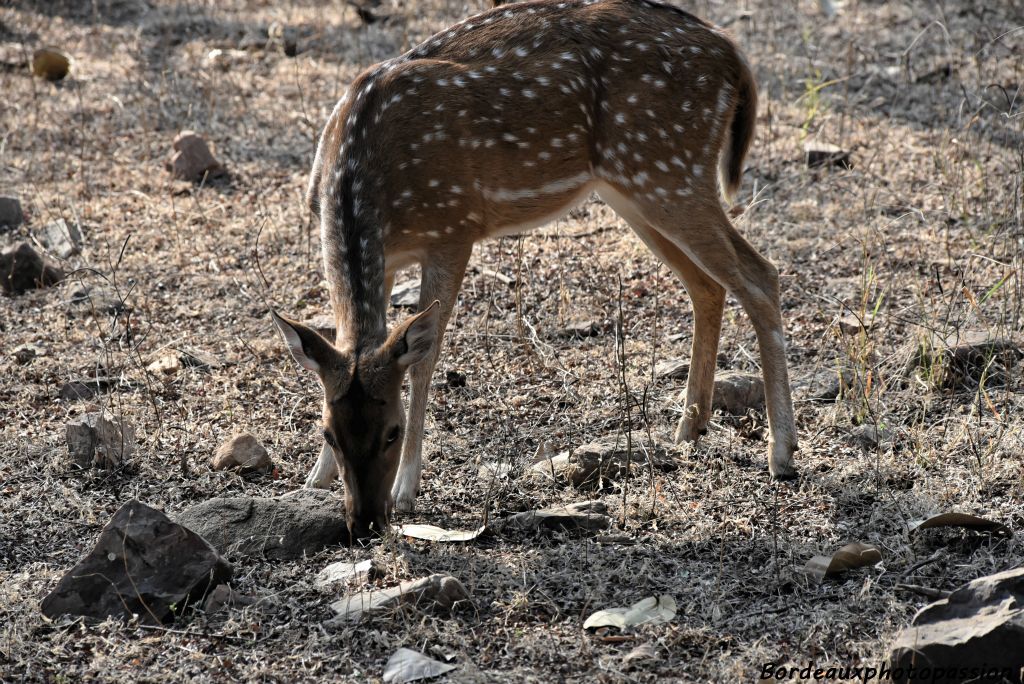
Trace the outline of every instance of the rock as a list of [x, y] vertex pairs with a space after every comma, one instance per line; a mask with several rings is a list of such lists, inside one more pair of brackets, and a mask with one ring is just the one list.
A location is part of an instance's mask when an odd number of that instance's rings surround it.
[[147, 365], [147, 370], [152, 373], [159, 376], [172, 376], [181, 370], [182, 365], [177, 353], [173, 353], [163, 355], [151, 363]]
[[563, 506], [523, 512], [502, 518], [492, 524], [495, 531], [512, 529], [533, 531], [548, 530], [575, 531], [593, 531], [607, 529], [611, 524], [611, 520], [607, 513], [607, 507], [602, 501], [584, 501]]
[[690, 361], [682, 359], [667, 359], [657, 363], [654, 370], [655, 377], [665, 379], [678, 379], [682, 380], [688, 377]]
[[824, 370], [812, 373], [809, 377], [795, 378], [792, 385], [794, 395], [805, 401], [826, 402], [833, 402], [850, 387], [854, 379], [853, 372], [844, 369], [840, 371], [832, 370]]
[[652, 448], [648, 445], [642, 446], [638, 439], [633, 440], [632, 457], [628, 453], [625, 435], [611, 435], [590, 443], [582, 445], [569, 452], [562, 452], [553, 457], [540, 459], [530, 468], [529, 475], [535, 479], [565, 480], [575, 486], [596, 485], [603, 479], [615, 479], [625, 474], [628, 460], [631, 469], [647, 468], [649, 455], [655, 468], [665, 469], [672, 465], [663, 448], [656, 445]]
[[372, 558], [358, 562], [341, 561], [329, 564], [318, 575], [314, 583], [318, 588], [326, 589], [337, 583], [346, 582], [352, 578], [357, 578], [362, 582], [372, 581], [382, 576], [383, 572]]
[[176, 521], [199, 533], [225, 555], [252, 555], [278, 559], [292, 559], [315, 553], [328, 546], [348, 543], [349, 539], [343, 502], [323, 490], [302, 490], [290, 496], [275, 498], [264, 498], [243, 496], [214, 498], [191, 507], [175, 516]]
[[461, 372], [453, 370], [448, 370], [445, 375], [446, 379], [444, 384], [449, 388], [465, 388], [467, 384], [467, 375]]
[[73, 463], [81, 468], [99, 467], [103, 468], [118, 467], [130, 457], [134, 449], [134, 428], [123, 419], [118, 420], [105, 410], [98, 412], [87, 414], [67, 424], [66, 433], [69, 454]]
[[19, 227], [24, 221], [24, 214], [19, 200], [12, 197], [0, 196], [0, 228], [5, 228], [9, 229]]
[[45, 47], [35, 51], [32, 58], [32, 73], [38, 77], [51, 81], [58, 81], [62, 79], [70, 72], [70, 59], [64, 52], [52, 47]]
[[390, 299], [392, 307], [410, 307], [414, 308], [418, 306], [420, 294], [420, 280], [408, 281], [395, 285], [392, 290]]
[[1019, 341], [980, 330], [955, 331], [947, 337], [934, 332], [912, 352], [907, 367], [908, 373], [918, 367], [922, 367], [929, 378], [937, 387], [954, 388], [977, 386], [984, 376], [989, 382], [1005, 382], [1011, 375], [1010, 367], [1018, 363], [1024, 354]]
[[862, 424], [853, 428], [850, 433], [850, 439], [853, 444], [860, 447], [863, 451], [874, 451], [887, 446], [891, 443], [892, 435], [892, 431], [888, 428], [884, 426], [878, 426], [870, 424]]
[[243, 50], [223, 49], [211, 49], [204, 59], [207, 66], [226, 72], [237, 66], [249, 63], [251, 59], [249, 53]]
[[361, 592], [347, 596], [331, 604], [331, 608], [338, 615], [330, 622], [339, 623], [345, 620], [356, 619], [365, 614], [385, 611], [407, 606], [412, 606], [422, 610], [432, 610], [449, 613], [458, 602], [471, 600], [469, 593], [459, 580], [448, 574], [433, 574], [428, 577], [404, 582], [397, 586], [374, 592]]
[[178, 179], [194, 182], [199, 182], [207, 178], [213, 178], [225, 175], [226, 171], [222, 164], [216, 160], [204, 139], [192, 131], [186, 130], [178, 134], [173, 143], [173, 152], [167, 164], [167, 168]]
[[71, 309], [81, 307], [90, 313], [94, 310], [98, 313], [110, 315], [117, 315], [130, 310], [113, 289], [102, 287], [82, 287], [73, 291], [68, 298], [68, 304]]
[[873, 328], [874, 324], [874, 316], [868, 314], [863, 317], [851, 313], [840, 317], [836, 320], [835, 324], [842, 334], [853, 337], [867, 332]]
[[336, 338], [336, 331], [335, 322], [333, 316], [324, 315], [320, 315], [308, 320], [304, 324], [313, 329], [327, 340], [333, 343]]
[[603, 334], [612, 329], [612, 322], [605, 320], [577, 320], [572, 322], [557, 331], [557, 336], [566, 339], [575, 339], [598, 336]]
[[808, 168], [825, 168], [829, 167], [847, 169], [852, 169], [852, 164], [850, 158], [850, 152], [832, 144], [816, 142], [805, 143], [805, 158]]
[[24, 365], [30, 363], [35, 357], [45, 355], [45, 350], [40, 346], [30, 343], [25, 343], [14, 348], [12, 355], [17, 363]]
[[246, 433], [234, 434], [227, 442], [220, 445], [212, 461], [212, 466], [214, 470], [236, 469], [241, 473], [260, 472], [268, 472], [272, 470], [273, 465], [267, 451], [253, 435]]
[[513, 467], [511, 463], [505, 459], [501, 461], [482, 462], [478, 468], [478, 478], [483, 481], [489, 483], [496, 479], [508, 479], [513, 471]]
[[67, 614], [102, 620], [111, 617], [129, 619], [136, 613], [142, 622], [152, 624], [164, 622], [181, 613], [188, 604], [200, 601], [209, 589], [230, 579], [232, 568], [202, 537], [171, 521], [163, 513], [134, 499], [121, 507], [102, 531], [93, 550], [61, 578], [56, 588], [43, 599], [41, 607], [44, 614], [51, 618]]
[[110, 390], [110, 388], [116, 384], [116, 380], [108, 377], [96, 377], [94, 378], [88, 378], [72, 380], [66, 383], [61, 387], [60, 394], [60, 400], [67, 402], [90, 399], [99, 394]]
[[34, 232], [35, 237], [47, 252], [61, 259], [66, 259], [81, 252], [83, 238], [79, 226], [75, 223], [70, 224], [62, 218], [51, 222]]
[[247, 50], [251, 51], [265, 49], [268, 37], [267, 30], [261, 27], [257, 27], [246, 31], [239, 41], [238, 46], [239, 50]]
[[287, 57], [294, 57], [298, 52], [296, 30], [283, 25], [278, 22], [274, 22], [269, 27], [267, 31], [268, 38], [267, 47], [275, 49], [279, 51]]
[[1010, 678], [1002, 681], [1018, 681], [1024, 662], [1024, 601], [1024, 568], [1017, 568], [974, 580], [953, 592], [949, 597], [928, 605], [916, 614], [908, 627], [897, 636], [890, 652], [891, 669], [901, 669], [904, 677], [893, 677], [894, 681], [910, 681], [907, 671], [912, 666], [920, 673], [922, 668], [931, 668], [933, 673], [944, 673], [928, 681], [951, 682], [991, 680], [966, 674], [976, 667], [978, 672], [1002, 671], [1010, 673]]
[[744, 415], [749, 409], [760, 408], [765, 404], [764, 385], [761, 377], [753, 374], [733, 371], [725, 371], [715, 375], [712, 403], [712, 408], [723, 410], [733, 415]]
[[19, 295], [30, 289], [52, 286], [64, 279], [64, 274], [61, 269], [48, 263], [26, 242], [22, 241], [0, 252], [0, 286], [8, 295]]
[[223, 611], [225, 608], [242, 607], [253, 605], [259, 600], [255, 597], [248, 596], [235, 591], [226, 584], [219, 584], [208, 594], [204, 603], [203, 609], [207, 614], [211, 614]]

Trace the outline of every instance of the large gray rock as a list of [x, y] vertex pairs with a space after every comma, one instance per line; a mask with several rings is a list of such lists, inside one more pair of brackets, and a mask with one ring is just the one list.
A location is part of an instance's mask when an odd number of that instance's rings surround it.
[[[917, 671], [926, 666], [936, 673], [941, 669], [944, 676], [928, 680], [936, 682], [958, 682], [970, 679], [981, 681], [1020, 681], [1024, 660], [1024, 567], [977, 579], [956, 590], [947, 598], [927, 606], [916, 614], [910, 626], [898, 635], [892, 647], [890, 657], [893, 670], [900, 669], [905, 675], [912, 665]], [[1012, 673], [1011, 678], [988, 680], [968, 673], [975, 668], [981, 673], [993, 670], [1003, 670]], [[902, 676], [894, 681], [910, 681], [909, 676]]]
[[243, 496], [214, 498], [191, 507], [176, 516], [176, 521], [201, 535], [225, 555], [254, 555], [280, 559], [292, 559], [315, 553], [328, 546], [349, 543], [349, 538], [343, 502], [323, 490], [300, 490], [289, 495], [277, 498], [264, 498]]
[[231, 579], [231, 566], [202, 537], [169, 519], [161, 512], [134, 499], [121, 507], [102, 531], [94, 548], [60, 580], [56, 588], [43, 599], [41, 607], [44, 614], [52, 618], [66, 614], [102, 620], [111, 617], [128, 619], [136, 613], [142, 622], [153, 624], [165, 622], [181, 612], [187, 604], [201, 601], [210, 589]]
[[14, 295], [23, 294], [26, 290], [51, 286], [63, 280], [64, 274], [61, 269], [49, 263], [26, 242], [22, 241], [0, 252], [0, 286], [7, 294]]

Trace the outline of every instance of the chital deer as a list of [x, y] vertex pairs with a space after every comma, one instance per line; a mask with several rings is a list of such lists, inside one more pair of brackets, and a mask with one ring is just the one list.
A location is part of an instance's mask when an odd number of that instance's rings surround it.
[[[518, 233], [558, 218], [595, 190], [684, 282], [695, 309], [695, 330], [684, 410], [675, 439], [692, 441], [705, 431], [711, 412], [712, 387], [726, 290], [735, 296], [754, 323], [761, 354], [770, 430], [769, 465], [773, 477], [791, 477], [796, 438], [787, 372], [777, 270], [735, 231], [720, 202], [715, 169], [727, 195], [736, 191], [755, 125], [757, 91], [748, 66], [732, 42], [717, 29], [674, 7], [643, 0], [537, 0], [490, 10], [450, 27], [404, 55], [370, 68], [355, 80], [326, 123], [313, 166], [307, 201], [320, 219], [324, 266], [338, 332], [333, 344], [309, 328], [273, 314], [293, 356], [304, 367], [317, 373], [324, 389], [324, 447], [306, 486], [325, 487], [340, 473], [344, 481], [349, 524], [356, 536], [386, 525], [393, 501], [399, 510], [412, 510], [420, 478], [423, 429], [429, 383], [474, 243], [485, 238]], [[385, 315], [395, 272], [414, 263], [422, 267], [419, 312], [387, 335]], [[411, 375], [411, 399], [406, 420], [400, 390], [407, 369]]]

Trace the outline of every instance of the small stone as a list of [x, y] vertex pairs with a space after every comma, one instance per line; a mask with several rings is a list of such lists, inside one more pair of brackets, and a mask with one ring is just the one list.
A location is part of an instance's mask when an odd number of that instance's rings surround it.
[[808, 168], [825, 168], [829, 167], [847, 169], [851, 169], [850, 152], [832, 144], [816, 142], [805, 143], [805, 158]]
[[915, 615], [910, 626], [897, 635], [890, 652], [891, 670], [903, 672], [906, 677], [894, 681], [912, 681], [906, 678], [912, 667], [919, 673], [925, 668], [938, 675], [930, 680], [937, 682], [965, 682], [965, 677], [955, 675], [973, 670], [980, 672], [1010, 672], [1012, 681], [1017, 681], [1024, 664], [1024, 611], [1024, 568], [1016, 568], [976, 579], [954, 591], [949, 597], [928, 605]]
[[67, 402], [90, 399], [101, 393], [108, 391], [116, 384], [116, 380], [108, 377], [97, 377], [91, 378], [78, 379], [67, 382], [60, 388], [60, 400]]
[[10, 229], [20, 226], [24, 221], [24, 214], [19, 200], [12, 197], [0, 196], [0, 228]]
[[603, 479], [613, 479], [623, 476], [626, 472], [628, 463], [631, 470], [652, 466], [659, 469], [669, 469], [673, 465], [663, 449], [657, 445], [653, 447], [634, 438], [630, 456], [625, 435], [611, 435], [578, 447], [570, 452], [562, 452], [550, 458], [542, 457], [528, 470], [530, 478], [542, 480], [564, 480], [577, 487], [596, 485]]
[[74, 464], [82, 469], [92, 467], [111, 468], [120, 466], [130, 457], [134, 449], [134, 428], [125, 422], [123, 418], [119, 420], [104, 410], [99, 412], [87, 414], [67, 424], [66, 433], [69, 455]]
[[656, 363], [654, 371], [656, 377], [664, 379], [678, 379], [682, 380], [688, 378], [689, 369], [690, 365], [688, 360], [680, 359], [667, 359]]
[[726, 371], [716, 375], [713, 388], [712, 408], [723, 410], [732, 415], [744, 415], [750, 409], [756, 409], [761, 407], [765, 404], [764, 385], [761, 377], [753, 374], [734, 371]]
[[361, 582], [369, 582], [378, 578], [384, 574], [374, 560], [369, 559], [359, 562], [353, 562], [341, 561], [329, 564], [318, 575], [314, 583], [318, 588], [326, 589], [338, 583], [345, 582], [355, 577]]
[[274, 22], [269, 27], [267, 31], [268, 39], [267, 47], [272, 47], [288, 57], [294, 57], [298, 52], [296, 32], [295, 29], [283, 25], [278, 22]]
[[884, 447], [891, 443], [892, 437], [892, 431], [888, 428], [884, 426], [878, 426], [870, 424], [862, 424], [853, 428], [850, 433], [850, 439], [853, 444], [858, 446], [866, 452], [870, 451], [874, 451]]
[[241, 473], [260, 472], [268, 472], [272, 470], [273, 465], [267, 451], [252, 434], [242, 433], [233, 436], [219, 447], [212, 461], [212, 466], [214, 470], [236, 469]]
[[462, 388], [466, 387], [467, 381], [467, 376], [463, 373], [453, 370], [448, 370], [446, 373], [446, 386], [450, 388]]
[[173, 143], [173, 152], [167, 164], [167, 168], [178, 179], [194, 182], [199, 182], [207, 178], [213, 178], [225, 175], [226, 171], [222, 164], [215, 158], [204, 139], [192, 131], [186, 130], [178, 134]]
[[502, 518], [493, 524], [493, 530], [500, 531], [511, 528], [530, 531], [550, 530], [571, 531], [594, 531], [607, 529], [611, 524], [611, 519], [607, 514], [607, 507], [602, 501], [584, 501], [562, 506], [523, 512]]
[[35, 357], [45, 355], [45, 350], [39, 346], [31, 343], [27, 343], [18, 346], [13, 350], [12, 354], [16, 362], [23, 365], [30, 363]]
[[461, 582], [453, 576], [445, 574], [433, 574], [428, 577], [404, 582], [398, 586], [378, 591], [363, 591], [346, 597], [331, 604], [331, 608], [338, 616], [331, 621], [337, 624], [345, 620], [356, 619], [367, 613], [375, 613], [407, 606], [411, 606], [421, 610], [433, 610], [441, 612], [450, 612], [458, 603], [471, 600], [469, 593]]
[[226, 72], [238, 66], [249, 63], [251, 59], [249, 53], [243, 50], [221, 49], [217, 48], [212, 50], [206, 55], [205, 60], [206, 65], [219, 70]]
[[200, 534], [225, 555], [251, 555], [277, 559], [292, 559], [315, 553], [329, 546], [349, 543], [349, 538], [343, 502], [325, 491], [304, 489], [287, 496], [272, 498], [239, 496], [214, 498], [190, 507], [176, 516], [175, 520]]
[[178, 354], [172, 353], [162, 356], [148, 365], [147, 370], [152, 373], [159, 376], [172, 376], [181, 370], [182, 365]]
[[809, 376], [794, 379], [792, 386], [794, 395], [805, 401], [810, 401], [827, 403], [835, 401], [850, 388], [855, 378], [851, 371], [845, 369], [841, 370], [823, 370], [814, 372]]
[[53, 285], [63, 280], [64, 274], [61, 269], [50, 264], [26, 242], [22, 241], [0, 252], [0, 286], [8, 295], [19, 295], [30, 289], [46, 287]]
[[230, 580], [232, 568], [204, 539], [170, 520], [161, 512], [138, 501], [131, 501], [120, 508], [101, 532], [93, 550], [61, 578], [56, 587], [42, 600], [41, 611], [51, 619], [67, 614], [101, 620], [112, 617], [130, 620], [134, 614], [145, 624], [157, 624], [174, 618], [190, 603], [200, 601], [210, 588]]
[[66, 259], [81, 252], [83, 240], [82, 234], [79, 226], [73, 222], [69, 224], [65, 219], [61, 218], [47, 224], [34, 232], [35, 237], [47, 252], [61, 259]]
[[64, 52], [52, 47], [44, 47], [35, 51], [32, 58], [32, 73], [38, 77], [51, 81], [58, 81], [62, 79], [70, 72], [70, 59]]
[[838, 329], [845, 335], [853, 337], [867, 332], [873, 328], [874, 324], [874, 317], [868, 313], [863, 317], [851, 313], [843, 316], [837, 319], [835, 324]]
[[125, 312], [131, 309], [118, 296], [114, 290], [103, 287], [82, 287], [73, 291], [68, 298], [69, 309], [82, 308], [85, 312], [90, 313], [94, 310], [98, 313], [114, 316]]
[[577, 339], [602, 335], [612, 329], [612, 325], [610, 321], [604, 320], [577, 320], [571, 322], [563, 328], [557, 331], [558, 337], [570, 339]]
[[493, 462], [485, 462], [480, 465], [478, 469], [478, 478], [485, 482], [490, 482], [496, 479], [508, 479], [513, 471], [513, 466], [508, 460]]
[[255, 604], [258, 600], [256, 597], [248, 596], [235, 591], [231, 587], [226, 584], [220, 584], [209, 592], [204, 603], [203, 610], [208, 614], [212, 614], [220, 612], [227, 608], [244, 607]]
[[266, 47], [268, 39], [267, 31], [261, 27], [257, 27], [246, 31], [239, 41], [238, 46], [239, 50], [249, 50], [247, 51], [261, 50]]
[[393, 307], [409, 307], [414, 308], [418, 306], [420, 295], [420, 280], [411, 280], [395, 285], [392, 291], [390, 300]]
[[306, 326], [311, 328], [333, 344], [336, 338], [336, 330], [334, 317], [326, 315], [318, 315], [304, 322]]

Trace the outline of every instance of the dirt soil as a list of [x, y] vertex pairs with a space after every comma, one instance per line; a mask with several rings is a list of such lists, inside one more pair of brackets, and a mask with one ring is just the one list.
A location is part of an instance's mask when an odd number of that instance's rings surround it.
[[[681, 411], [682, 380], [652, 377], [656, 361], [688, 357], [693, 318], [683, 286], [597, 198], [545, 229], [479, 245], [450, 325], [427, 419], [426, 466], [417, 513], [400, 519], [471, 530], [489, 516], [596, 498], [610, 506], [615, 526], [606, 536], [510, 533], [458, 545], [392, 538], [289, 562], [234, 557], [235, 589], [262, 602], [211, 614], [191, 610], [165, 628], [44, 618], [38, 602], [90, 547], [114, 510], [134, 497], [172, 514], [211, 497], [230, 494], [277, 495], [300, 488], [319, 450], [319, 386], [288, 357], [267, 313], [270, 305], [301, 319], [329, 310], [316, 229], [303, 200], [316, 135], [349, 82], [367, 65], [402, 52], [445, 26], [485, 7], [484, 2], [382, 0], [371, 26], [340, 2], [237, 0], [13, 1], [0, 11], [0, 194], [20, 197], [29, 221], [0, 237], [6, 245], [61, 217], [82, 226], [83, 251], [62, 263], [72, 274], [63, 284], [0, 301], [0, 681], [379, 681], [389, 655], [404, 645], [458, 666], [449, 681], [750, 681], [768, 664], [879, 665], [892, 638], [931, 597], [974, 578], [1022, 564], [1020, 540], [954, 529], [909, 533], [911, 523], [932, 513], [961, 510], [1024, 528], [1024, 373], [1011, 353], [954, 382], [943, 381], [934, 362], [908, 370], [921, 340], [974, 330], [1019, 343], [1024, 327], [1024, 2], [838, 0], [839, 15], [828, 20], [813, 0], [677, 3], [731, 30], [751, 61], [761, 88], [759, 127], [740, 196], [740, 230], [779, 267], [800, 440], [798, 481], [774, 484], [767, 476], [764, 411], [715, 418], [698, 446], [671, 447], [676, 466], [579, 490], [524, 477], [542, 444], [551, 454], [609, 435], [629, 433], [639, 449], [668, 437]], [[384, 587], [433, 572], [460, 577], [474, 599], [448, 617], [414, 610], [328, 628], [329, 603], [346, 591]], [[99, 405], [127, 418], [137, 429], [138, 451], [119, 469], [75, 471], [68, 459], [64, 424]], [[598, 634], [581, 628], [590, 612], [662, 594], [674, 596], [679, 612], [668, 624]], [[188, 128], [209, 139], [229, 175], [197, 184], [173, 179], [164, 167], [175, 135]], [[275, 472], [240, 476], [209, 467], [216, 447], [237, 429], [251, 431], [269, 448]], [[719, 368], [759, 372], [756, 338], [744, 312], [730, 299], [723, 327]], [[855, 540], [877, 546], [882, 562], [816, 583], [801, 570], [807, 560]], [[377, 559], [384, 575], [370, 583], [320, 590], [312, 580], [331, 561]], [[55, 45], [73, 56], [72, 73], [58, 84], [32, 77], [25, 58], [41, 45]], [[851, 152], [852, 168], [808, 169], [803, 146], [831, 142]], [[203, 352], [216, 362], [165, 373], [146, 366], [177, 348]], [[64, 382], [100, 375], [115, 383], [94, 399], [61, 400]], [[557, 331], [577, 320], [610, 321], [608, 332], [579, 340]], [[294, 57], [264, 37], [274, 23], [296, 39]], [[836, 320], [852, 315], [873, 321], [867, 332], [843, 332]], [[477, 476], [487, 460], [510, 465], [507, 478]], [[813, 398], [842, 375], [844, 391], [836, 401]], [[883, 428], [880, 445], [856, 436], [864, 423]], [[645, 643], [650, 657], [623, 660]]]

